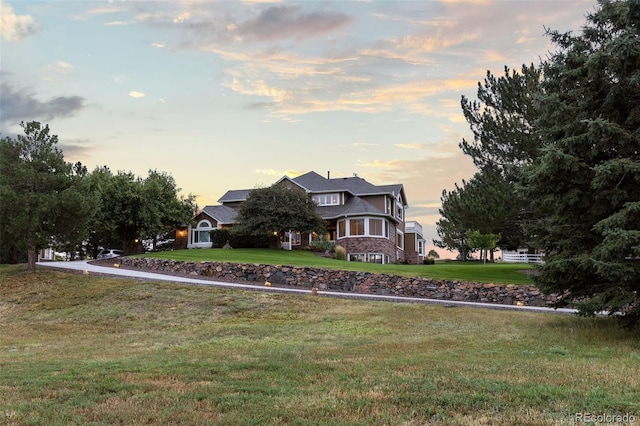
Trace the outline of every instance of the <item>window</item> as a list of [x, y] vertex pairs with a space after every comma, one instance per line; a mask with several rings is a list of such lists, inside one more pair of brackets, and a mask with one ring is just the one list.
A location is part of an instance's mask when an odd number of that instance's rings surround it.
[[385, 210], [386, 214], [391, 215], [392, 213], [392, 205], [393, 203], [391, 198], [386, 198], [385, 200], [386, 208]]
[[384, 220], [380, 219], [369, 218], [369, 233], [367, 234], [374, 236], [383, 236], [384, 229], [383, 228], [383, 221]]
[[371, 263], [377, 263], [382, 264], [384, 263], [383, 260], [384, 259], [383, 254], [379, 253], [369, 253], [368, 256], [368, 262]]
[[398, 248], [403, 249], [404, 249], [404, 235], [401, 231], [397, 230], [396, 233], [396, 243]]
[[418, 253], [420, 256], [424, 256], [425, 254], [425, 240], [421, 239], [418, 239]]
[[365, 262], [365, 254], [363, 253], [351, 253], [353, 254], [349, 254], [349, 261], [358, 262]]
[[404, 215], [403, 202], [402, 198], [400, 194], [399, 193], [396, 199], [396, 217], [402, 220], [404, 220]]
[[349, 235], [352, 236], [365, 235], [364, 220], [363, 218], [359, 219], [350, 219], [349, 222]]
[[372, 236], [389, 238], [389, 223], [387, 220], [378, 218], [353, 218], [351, 219], [342, 219], [337, 222], [337, 238], [343, 238], [349, 236]]
[[332, 193], [330, 194], [321, 194], [313, 195], [312, 199], [320, 206], [339, 205], [340, 203], [340, 197], [338, 193]]
[[210, 232], [208, 231], [195, 231], [194, 242], [195, 243], [209, 243], [211, 242], [210, 237]]
[[194, 244], [201, 243], [210, 243], [211, 241], [210, 231], [213, 229], [211, 223], [206, 220], [202, 220], [197, 224], [196, 229], [192, 230], [192, 241]]

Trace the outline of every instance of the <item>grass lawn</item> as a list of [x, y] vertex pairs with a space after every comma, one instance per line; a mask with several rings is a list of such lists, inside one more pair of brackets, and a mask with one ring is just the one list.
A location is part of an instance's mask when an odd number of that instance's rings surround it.
[[272, 249], [235, 249], [231, 250], [217, 249], [192, 249], [171, 251], [146, 254], [142, 256], [166, 259], [172, 259], [182, 261], [212, 261], [242, 263], [248, 263], [316, 267], [330, 269], [365, 271], [395, 275], [429, 277], [439, 279], [469, 281], [484, 283], [507, 284], [520, 284], [527, 285], [532, 284], [530, 277], [524, 271], [530, 270], [532, 266], [525, 264], [497, 263], [483, 265], [479, 262], [439, 262], [434, 265], [415, 265], [393, 264], [384, 265], [378, 264], [342, 261], [322, 257], [310, 252], [298, 250], [293, 251]]
[[330, 299], [317, 296], [262, 293], [99, 277], [42, 270], [33, 276], [24, 272], [24, 266], [0, 266], [0, 423], [21, 425], [120, 424], [357, 425], [488, 424], [520, 425], [570, 424], [575, 413], [640, 416], [640, 335], [621, 329], [612, 318], [583, 319], [573, 316]]

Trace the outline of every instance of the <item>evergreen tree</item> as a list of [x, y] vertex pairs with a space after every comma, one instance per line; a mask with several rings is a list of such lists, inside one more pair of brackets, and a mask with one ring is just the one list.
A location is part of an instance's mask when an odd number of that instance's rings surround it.
[[[452, 192], [443, 191], [441, 214], [443, 218], [436, 225], [440, 240], [434, 240], [434, 244], [440, 247], [459, 251], [462, 259], [467, 259], [467, 230], [477, 230], [484, 234], [501, 234], [498, 246], [505, 249], [515, 249], [526, 244], [528, 239], [522, 226], [525, 215], [530, 213], [527, 200], [518, 189], [522, 166], [529, 164], [537, 157], [542, 141], [535, 130], [538, 100], [541, 93], [541, 70], [533, 65], [523, 66], [520, 72], [505, 67], [503, 76], [497, 77], [488, 71], [483, 83], [478, 82], [477, 99], [472, 101], [463, 95], [460, 105], [474, 137], [472, 141], [463, 140], [459, 147], [472, 158], [479, 171], [471, 180], [465, 181]], [[491, 250], [491, 261], [495, 251]]]
[[456, 188], [452, 191], [443, 190], [441, 197], [441, 207], [439, 210], [441, 217], [436, 223], [436, 230], [440, 239], [433, 239], [433, 244], [437, 247], [453, 251], [458, 251], [458, 260], [468, 260], [471, 250], [466, 241], [466, 231], [471, 226], [466, 215], [467, 211], [463, 208], [462, 191], [464, 190], [455, 183]]
[[[469, 246], [467, 231], [476, 230], [484, 234], [497, 234], [502, 236], [497, 245], [504, 249], [515, 249], [524, 244], [526, 239], [521, 222], [523, 202], [519, 202], [521, 197], [514, 184], [510, 184], [494, 169], [490, 169], [488, 165], [482, 172], [478, 172], [471, 180], [462, 182], [462, 186], [456, 185], [456, 189], [450, 192], [444, 191], [441, 198], [442, 207], [439, 211], [442, 217], [436, 224], [437, 230], [440, 240], [434, 240], [434, 244], [439, 247], [459, 251], [461, 259], [465, 260], [468, 256], [467, 252], [474, 247]], [[491, 261], [493, 261], [494, 246], [490, 249]]]
[[507, 182], [511, 183], [519, 179], [521, 167], [536, 158], [541, 144], [540, 138], [534, 127], [537, 116], [537, 100], [541, 93], [541, 70], [533, 65], [523, 66], [520, 72], [505, 67], [503, 76], [497, 78], [489, 70], [483, 84], [478, 82], [477, 99], [472, 101], [462, 95], [461, 104], [463, 113], [473, 133], [473, 141], [462, 140], [460, 148], [473, 159], [475, 165], [482, 171], [487, 168], [497, 171]]
[[531, 233], [537, 236], [537, 246], [545, 248], [545, 262], [534, 279], [543, 291], [566, 294], [565, 301], [578, 303], [583, 314], [590, 315], [600, 311], [622, 314], [629, 324], [638, 324], [640, 320], [640, 33], [640, 0], [618, 1], [600, 0], [596, 11], [587, 17], [587, 24], [579, 35], [547, 31], [558, 48], [545, 65], [542, 87], [545, 94], [540, 103], [539, 118], [536, 125], [544, 142], [542, 153], [526, 171], [524, 180], [526, 194], [540, 218], [532, 222]]
[[47, 124], [43, 128], [39, 122], [20, 123], [25, 135], [18, 135], [16, 139], [4, 138], [0, 141], [0, 195], [2, 199], [0, 210], [0, 251], [27, 251], [28, 271], [35, 272], [38, 250], [47, 247], [54, 247], [60, 243], [77, 242], [85, 237], [88, 232], [87, 224], [95, 209], [95, 198], [89, 195], [82, 184], [82, 165], [73, 166], [65, 162], [62, 152], [56, 145], [58, 141], [57, 135], [52, 135]]

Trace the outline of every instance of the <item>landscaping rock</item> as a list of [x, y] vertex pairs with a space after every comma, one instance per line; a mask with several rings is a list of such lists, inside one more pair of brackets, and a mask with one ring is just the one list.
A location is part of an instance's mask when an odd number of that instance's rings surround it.
[[255, 264], [238, 264], [226, 262], [183, 262], [144, 258], [134, 258], [124, 257], [119, 259], [120, 266], [171, 274], [192, 276], [197, 275], [208, 278], [220, 280], [254, 282], [268, 281], [273, 285], [302, 287], [310, 290], [315, 287], [321, 291], [326, 290], [386, 295], [386, 294], [447, 300], [478, 301], [510, 305], [521, 303], [533, 306], [550, 306], [562, 298], [556, 294], [544, 295], [538, 288], [528, 285], [523, 286], [464, 282], [417, 277], [407, 277], [365, 272], [329, 270], [308, 267], [278, 266]]

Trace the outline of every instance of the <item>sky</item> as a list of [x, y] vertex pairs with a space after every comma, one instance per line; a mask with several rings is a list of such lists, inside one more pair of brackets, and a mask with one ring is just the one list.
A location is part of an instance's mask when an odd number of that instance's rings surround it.
[[460, 107], [461, 96], [475, 100], [478, 86], [488, 71], [502, 76], [505, 65], [511, 69], [542, 62], [555, 48], [545, 35], [545, 28], [578, 33], [595, 7], [595, 0], [537, 1], [448, 0], [440, 1], [249, 1], [231, 0], [97, 1], [0, 0], [0, 134], [7, 137], [22, 132], [18, 123], [35, 120], [50, 125], [68, 162], [80, 161], [90, 169], [105, 165], [115, 171], [130, 171], [144, 178], [150, 169], [170, 173], [184, 194], [195, 194], [199, 206], [212, 205], [229, 189], [248, 189], [269, 185], [285, 175], [293, 177], [311, 170], [333, 177], [359, 176], [376, 185], [403, 184], [409, 205], [405, 219], [421, 222], [429, 250], [436, 231], [441, 193], [472, 177], [476, 169], [458, 146], [463, 139], [474, 139]]

